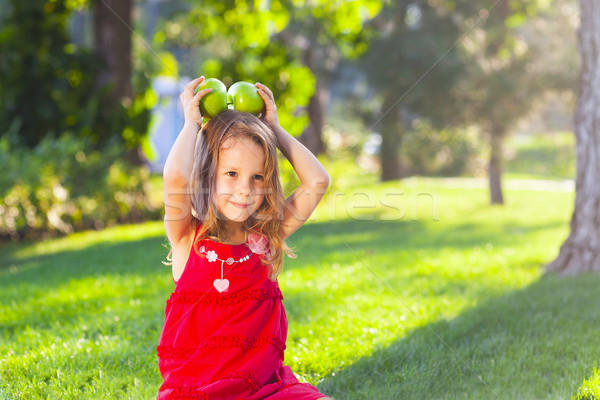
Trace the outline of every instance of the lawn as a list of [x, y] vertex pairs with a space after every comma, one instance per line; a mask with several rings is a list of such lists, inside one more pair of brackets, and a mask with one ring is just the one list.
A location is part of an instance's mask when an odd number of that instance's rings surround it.
[[[573, 192], [545, 187], [541, 190], [507, 189], [506, 206], [489, 206], [487, 189], [446, 183], [443, 179], [414, 178], [399, 182], [337, 187], [316, 210], [312, 219], [289, 239], [299, 258], [287, 260], [279, 280], [289, 321], [286, 361], [299, 376], [335, 399], [571, 399], [582, 393], [600, 394], [596, 370], [600, 354], [600, 277], [591, 275], [566, 278], [543, 276], [543, 265], [553, 259], [566, 236], [573, 205]], [[169, 268], [160, 264], [166, 253], [162, 221], [75, 234], [65, 238], [32, 244], [11, 245], [0, 249], [0, 399], [153, 399], [160, 383], [155, 350], [163, 318], [165, 302], [173, 288]]]
[[505, 165], [507, 174], [515, 176], [542, 176], [547, 179], [575, 179], [575, 135], [571, 132], [555, 132], [535, 135], [525, 133], [510, 135], [505, 140]]

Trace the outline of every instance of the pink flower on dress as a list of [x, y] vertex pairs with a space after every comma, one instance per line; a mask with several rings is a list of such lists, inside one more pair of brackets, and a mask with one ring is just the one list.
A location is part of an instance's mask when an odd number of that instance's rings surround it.
[[206, 253], [206, 256], [209, 262], [213, 262], [217, 260], [218, 257], [215, 251], [211, 250]]
[[266, 255], [266, 260], [267, 262], [271, 262], [273, 261], [273, 257], [275, 253], [273, 248], [272, 247]]
[[248, 237], [248, 246], [253, 253], [258, 254], [263, 254], [267, 252], [269, 245], [267, 237], [261, 234], [255, 233], [251, 233]]

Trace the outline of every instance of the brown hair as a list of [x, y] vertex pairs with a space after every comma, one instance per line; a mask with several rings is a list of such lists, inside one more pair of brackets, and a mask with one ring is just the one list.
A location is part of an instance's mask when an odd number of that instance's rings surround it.
[[284, 197], [278, 171], [277, 152], [277, 138], [268, 125], [252, 114], [233, 110], [224, 110], [204, 125], [197, 138], [194, 157], [194, 164], [191, 175], [192, 196], [192, 215], [201, 221], [202, 225], [192, 246], [197, 253], [197, 243], [206, 237], [217, 241], [225, 235], [225, 222], [218, 217], [217, 210], [214, 203], [211, 199], [216, 175], [220, 151], [224, 142], [229, 139], [248, 138], [262, 147], [265, 156], [264, 175], [264, 199], [259, 208], [246, 220], [242, 223], [242, 229], [249, 233], [261, 233], [269, 239], [271, 251], [261, 257], [262, 263], [271, 267], [269, 277], [274, 282], [283, 268], [283, 252], [292, 258], [296, 257], [283, 238], [282, 226], [284, 211]]

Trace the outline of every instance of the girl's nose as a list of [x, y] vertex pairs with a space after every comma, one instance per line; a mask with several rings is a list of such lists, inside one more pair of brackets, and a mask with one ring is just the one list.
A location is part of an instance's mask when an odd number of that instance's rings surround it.
[[242, 195], [247, 197], [250, 195], [251, 191], [251, 187], [250, 183], [246, 182], [240, 182], [240, 183], [237, 188], [237, 191], [239, 195]]

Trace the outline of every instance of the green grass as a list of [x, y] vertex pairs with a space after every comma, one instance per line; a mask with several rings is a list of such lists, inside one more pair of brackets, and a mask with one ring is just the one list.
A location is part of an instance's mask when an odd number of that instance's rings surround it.
[[541, 135], [511, 135], [506, 138], [505, 165], [505, 170], [509, 176], [523, 176], [548, 179], [575, 179], [575, 135], [571, 132], [557, 132]]
[[[279, 280], [289, 321], [286, 362], [302, 378], [336, 399], [570, 399], [586, 391], [587, 400], [599, 395], [596, 370], [600, 353], [600, 339], [596, 332], [600, 322], [600, 277], [590, 275], [570, 278], [543, 276], [542, 266], [553, 259], [566, 236], [573, 205], [573, 192], [506, 190], [506, 207], [489, 207], [487, 190], [446, 187], [441, 179], [412, 179], [402, 182], [350, 187], [330, 194], [311, 220], [289, 239], [299, 258], [288, 259]], [[79, 234], [52, 241], [8, 246], [0, 250], [0, 399], [153, 399], [160, 382], [155, 351], [163, 318], [165, 302], [173, 288], [169, 268], [159, 263], [166, 254], [162, 221]]]

